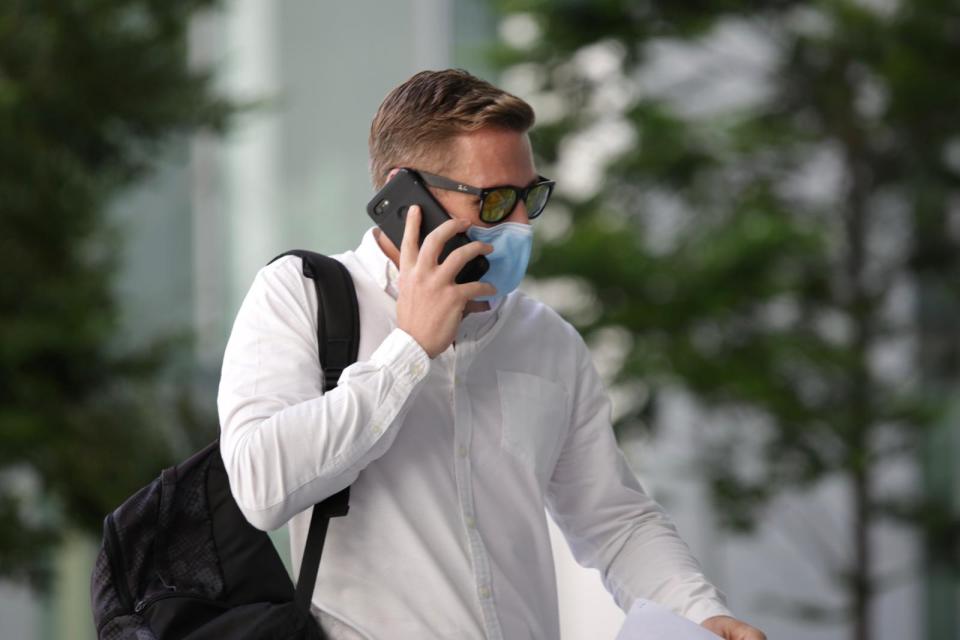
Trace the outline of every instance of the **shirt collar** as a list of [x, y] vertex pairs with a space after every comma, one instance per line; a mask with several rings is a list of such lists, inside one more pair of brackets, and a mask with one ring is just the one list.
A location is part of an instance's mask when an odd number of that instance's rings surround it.
[[457, 335], [459, 340], [470, 339], [477, 339], [488, 334], [490, 329], [495, 325], [500, 315], [500, 309], [503, 304], [504, 298], [500, 297], [490, 304], [490, 310], [472, 312], [463, 318], [459, 326]]
[[383, 291], [389, 292], [388, 286], [391, 282], [390, 273], [390, 268], [397, 269], [381, 249], [374, 234], [375, 226], [371, 226], [364, 234], [360, 244], [354, 253], [361, 265]]

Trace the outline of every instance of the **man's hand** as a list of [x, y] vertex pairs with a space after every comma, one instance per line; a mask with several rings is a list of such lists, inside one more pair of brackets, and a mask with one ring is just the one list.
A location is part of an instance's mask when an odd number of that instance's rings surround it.
[[720, 615], [712, 617], [703, 621], [700, 625], [708, 630], [726, 640], [766, 640], [766, 635], [759, 630], [743, 622], [729, 616]]
[[397, 312], [398, 327], [411, 335], [432, 359], [447, 349], [454, 340], [467, 302], [476, 297], [495, 295], [496, 289], [491, 284], [478, 282], [456, 284], [455, 277], [468, 261], [480, 255], [489, 254], [494, 249], [491, 245], [480, 242], [472, 242], [451, 252], [442, 264], [438, 264], [440, 254], [447, 241], [470, 226], [466, 220], [448, 220], [427, 235], [422, 247], [418, 246], [421, 217], [420, 208], [414, 205], [408, 210], [402, 243], [400, 249]]

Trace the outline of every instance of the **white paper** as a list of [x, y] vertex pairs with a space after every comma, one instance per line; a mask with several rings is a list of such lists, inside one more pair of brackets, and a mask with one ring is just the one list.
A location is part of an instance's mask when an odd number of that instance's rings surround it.
[[631, 608], [616, 640], [717, 640], [718, 636], [684, 617], [677, 615], [668, 609], [651, 601], [638, 599]]

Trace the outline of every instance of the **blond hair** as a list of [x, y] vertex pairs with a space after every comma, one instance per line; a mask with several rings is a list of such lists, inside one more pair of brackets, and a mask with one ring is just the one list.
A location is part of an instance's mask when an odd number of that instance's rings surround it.
[[385, 97], [373, 119], [368, 140], [371, 178], [375, 189], [382, 187], [391, 168], [405, 166], [439, 172], [451, 161], [449, 143], [456, 136], [490, 126], [525, 133], [534, 125], [535, 115], [530, 105], [521, 99], [461, 69], [449, 69], [438, 71], [421, 71], [395, 88]]

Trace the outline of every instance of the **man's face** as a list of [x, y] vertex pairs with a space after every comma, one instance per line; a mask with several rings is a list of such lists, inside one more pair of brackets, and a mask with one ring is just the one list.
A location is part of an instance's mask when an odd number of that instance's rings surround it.
[[[445, 177], [479, 188], [508, 185], [523, 187], [534, 181], [538, 176], [534, 166], [530, 143], [527, 134], [508, 130], [486, 127], [475, 132], [461, 135], [453, 140], [450, 155], [453, 159], [452, 164], [441, 172]], [[493, 226], [480, 220], [480, 202], [478, 197], [470, 194], [436, 189], [430, 190], [453, 219], [467, 219], [473, 225], [486, 227]], [[521, 200], [504, 222], [514, 222], [529, 224], [525, 203]]]

